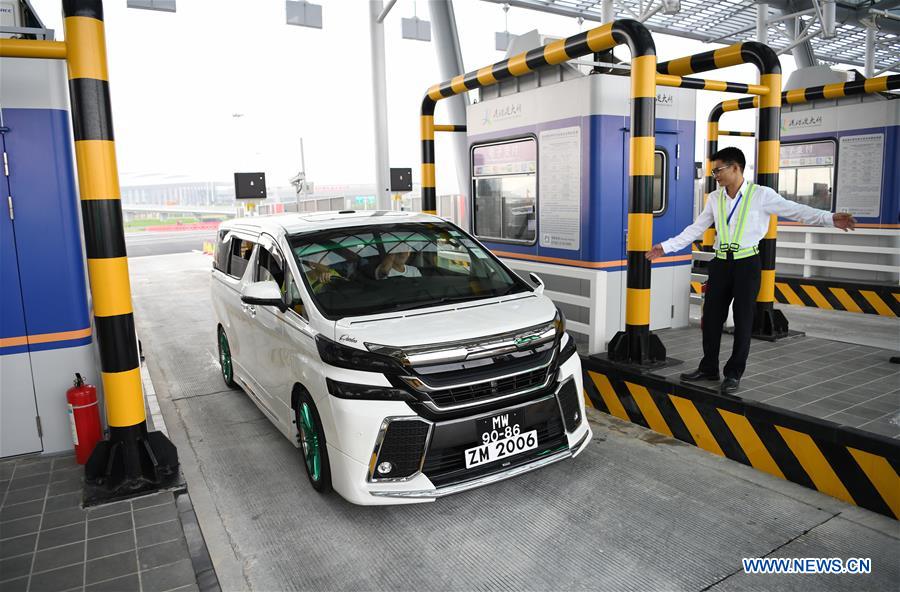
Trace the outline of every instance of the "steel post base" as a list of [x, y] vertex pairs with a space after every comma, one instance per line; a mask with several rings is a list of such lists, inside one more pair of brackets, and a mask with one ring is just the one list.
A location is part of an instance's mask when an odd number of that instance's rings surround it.
[[146, 422], [125, 428], [110, 428], [110, 439], [98, 443], [85, 466], [84, 506], [88, 506], [131, 497], [159, 490], [176, 488], [182, 486], [177, 449], [162, 432], [147, 432]]
[[612, 361], [629, 364], [646, 368], [656, 368], [667, 365], [666, 350], [659, 337], [648, 331], [631, 332], [627, 330], [618, 332], [610, 342], [608, 347], [607, 358]]
[[758, 307], [755, 312], [752, 337], [758, 339], [772, 341], [803, 334], [800, 332], [790, 331], [788, 321], [782, 312], [769, 304], [764, 307]]

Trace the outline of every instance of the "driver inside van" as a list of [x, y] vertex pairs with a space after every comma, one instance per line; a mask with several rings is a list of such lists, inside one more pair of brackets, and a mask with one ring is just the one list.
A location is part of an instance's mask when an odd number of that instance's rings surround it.
[[422, 277], [419, 269], [407, 263], [411, 255], [411, 249], [406, 242], [399, 242], [385, 255], [382, 261], [375, 270], [375, 275], [376, 279], [383, 279], [393, 277]]

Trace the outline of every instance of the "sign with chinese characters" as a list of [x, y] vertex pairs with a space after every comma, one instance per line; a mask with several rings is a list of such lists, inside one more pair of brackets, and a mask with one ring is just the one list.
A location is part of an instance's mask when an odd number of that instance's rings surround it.
[[847, 212], [860, 217], [878, 217], [880, 213], [880, 203], [882, 188], [884, 141], [884, 133], [840, 137], [839, 160], [840, 164], [837, 178], [836, 211]]
[[797, 133], [824, 129], [828, 122], [822, 113], [814, 112], [790, 112], [781, 114], [781, 129], [782, 133]]
[[536, 145], [533, 139], [474, 147], [473, 152], [473, 176], [485, 176], [511, 174], [532, 174], [536, 172]]
[[540, 160], [539, 181], [539, 196], [540, 246], [545, 247], [574, 250], [580, 250], [581, 194], [581, 128], [577, 126], [543, 131], [539, 135]]
[[782, 144], [780, 147], [780, 167], [826, 166], [834, 166], [835, 144], [831, 141], [826, 142], [814, 142], [798, 144]]

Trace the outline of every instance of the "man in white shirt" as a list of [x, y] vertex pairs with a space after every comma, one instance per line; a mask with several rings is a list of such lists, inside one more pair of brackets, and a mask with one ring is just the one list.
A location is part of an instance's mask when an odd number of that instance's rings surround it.
[[680, 375], [683, 380], [719, 380], [719, 353], [722, 329], [732, 301], [735, 327], [732, 355], [723, 369], [724, 379], [720, 388], [724, 394], [733, 394], [738, 390], [749, 352], [755, 304], [760, 285], [761, 270], [758, 243], [767, 233], [770, 214], [812, 225], [833, 226], [847, 231], [855, 228], [856, 220], [848, 213], [831, 213], [785, 199], [771, 188], [746, 182], [743, 175], [746, 160], [739, 148], [727, 147], [712, 156], [712, 172], [721, 189], [710, 194], [703, 211], [694, 222], [677, 236], [653, 246], [646, 256], [650, 261], [681, 250], [699, 238], [712, 224], [716, 227], [715, 258], [709, 262], [707, 291], [704, 305], [702, 326], [704, 355], [697, 370]]

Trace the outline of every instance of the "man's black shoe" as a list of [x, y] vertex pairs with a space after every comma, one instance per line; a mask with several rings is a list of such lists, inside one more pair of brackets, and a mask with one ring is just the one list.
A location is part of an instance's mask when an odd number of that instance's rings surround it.
[[698, 368], [694, 371], [686, 373], [682, 373], [680, 376], [681, 380], [690, 381], [705, 380], [718, 381], [720, 377], [717, 373], [709, 373]]
[[723, 381], [721, 385], [720, 390], [722, 394], [735, 394], [739, 389], [740, 380], [736, 378], [726, 377]]

